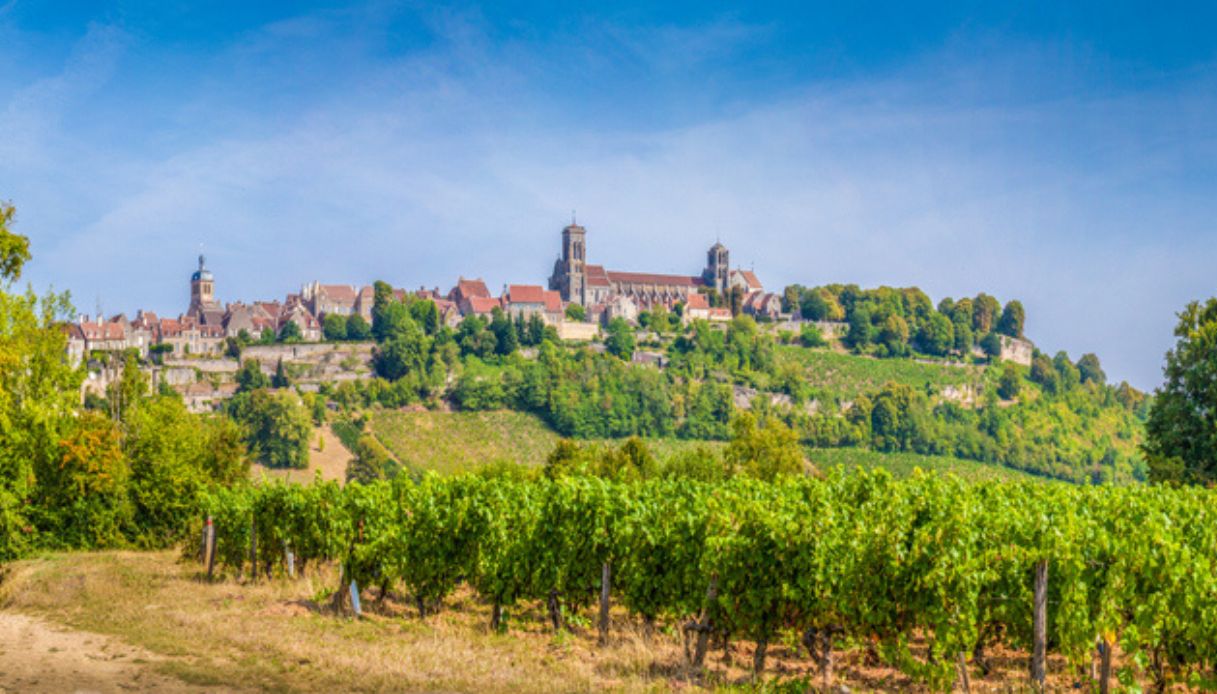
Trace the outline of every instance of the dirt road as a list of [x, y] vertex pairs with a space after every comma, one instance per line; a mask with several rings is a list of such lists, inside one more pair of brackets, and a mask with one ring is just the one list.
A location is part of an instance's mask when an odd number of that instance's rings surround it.
[[190, 685], [155, 671], [152, 666], [160, 657], [110, 637], [62, 628], [39, 619], [8, 611], [0, 611], [0, 693], [17, 692], [204, 692], [221, 690]]

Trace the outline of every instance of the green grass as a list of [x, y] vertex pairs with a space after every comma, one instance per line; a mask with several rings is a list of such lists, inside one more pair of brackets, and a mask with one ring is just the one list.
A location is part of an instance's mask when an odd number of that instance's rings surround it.
[[982, 377], [984, 367], [926, 363], [904, 358], [884, 359], [841, 353], [826, 349], [811, 349], [789, 346], [778, 347], [779, 360], [796, 362], [804, 367], [806, 380], [813, 388], [824, 391], [844, 400], [853, 400], [859, 395], [872, 393], [891, 381], [922, 388], [927, 384], [939, 389], [945, 386], [960, 386], [978, 383]]
[[898, 478], [910, 476], [915, 469], [939, 473], [950, 473], [970, 481], [991, 481], [1042, 480], [1046, 479], [1002, 466], [943, 456], [931, 456], [912, 453], [886, 453], [858, 448], [836, 448], [832, 449], [808, 449], [807, 456], [822, 471], [827, 471], [839, 465], [849, 469], [863, 468], [868, 469], [883, 468]]

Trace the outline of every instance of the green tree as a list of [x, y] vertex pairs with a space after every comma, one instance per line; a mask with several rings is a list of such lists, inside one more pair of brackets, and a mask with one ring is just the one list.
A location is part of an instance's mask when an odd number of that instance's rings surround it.
[[1080, 382], [1083, 384], [1090, 383], [1095, 383], [1099, 385], [1104, 385], [1107, 381], [1106, 375], [1101, 366], [1099, 358], [1094, 353], [1087, 353], [1080, 358], [1076, 365], [1079, 373]]
[[1020, 391], [1022, 378], [1020, 371], [1016, 364], [1008, 362], [1003, 365], [1003, 369], [999, 379], [997, 391], [999, 396], [1005, 400], [1011, 400], [1017, 397]]
[[502, 310], [495, 308], [492, 312], [492, 318], [488, 329], [494, 334], [496, 341], [495, 352], [501, 356], [506, 356], [515, 352], [518, 347], [519, 343], [515, 328], [511, 321]]
[[348, 339], [347, 317], [339, 314], [330, 313], [325, 315], [323, 322], [323, 333], [326, 340], [333, 341], [342, 341]]
[[124, 531], [132, 527], [134, 512], [129, 493], [130, 469], [120, 445], [119, 430], [115, 424], [96, 413], [86, 413], [75, 422], [71, 434], [60, 443], [58, 457], [37, 470], [38, 487], [35, 499], [42, 526], [54, 531], [46, 537], [56, 545], [67, 548], [102, 548], [125, 545]]
[[942, 313], [936, 312], [921, 324], [917, 340], [919, 348], [925, 353], [942, 356], [947, 354], [955, 345], [955, 336], [954, 327], [950, 319]]
[[871, 344], [874, 338], [874, 329], [872, 325], [870, 311], [864, 307], [859, 307], [853, 311], [849, 318], [849, 329], [843, 341], [850, 348], [856, 351], [861, 351]]
[[284, 391], [276, 392], [260, 389], [234, 397], [228, 405], [233, 418], [245, 426], [247, 443], [254, 458], [268, 467], [281, 468], [306, 468], [308, 461], [308, 449], [312, 428], [309, 415], [294, 393]]
[[280, 328], [278, 335], [278, 342], [290, 344], [302, 341], [302, 334], [299, 325], [293, 320], [287, 320]]
[[29, 241], [27, 237], [15, 233], [10, 230], [15, 217], [15, 207], [9, 203], [0, 201], [0, 283], [7, 283], [19, 279], [24, 264], [30, 260]]
[[997, 299], [982, 292], [972, 301], [973, 321], [973, 330], [977, 333], [988, 333], [994, 330], [1002, 309]]
[[804, 459], [795, 433], [782, 421], [773, 417], [766, 418], [762, 425], [751, 412], [741, 412], [731, 423], [732, 437], [724, 453], [724, 460], [732, 469], [763, 480], [772, 480], [782, 475], [800, 474], [803, 470]]
[[635, 347], [635, 336], [632, 328], [623, 318], [614, 318], [608, 325], [605, 343], [606, 348], [609, 353], [625, 361], [631, 360]]
[[581, 322], [585, 320], [586, 312], [584, 307], [580, 304], [572, 302], [566, 306], [565, 313], [566, 318], [572, 321]]
[[1179, 315], [1174, 333], [1177, 339], [1174, 348], [1166, 353], [1165, 382], [1155, 393], [1147, 422], [1147, 439], [1144, 446], [1151, 480], [1178, 483], [1217, 484], [1217, 298], [1211, 298], [1203, 303], [1191, 302]]
[[1053, 358], [1053, 363], [1058, 375], [1058, 379], [1061, 392], [1067, 392], [1073, 389], [1081, 383], [1081, 374], [1068, 355], [1065, 351], [1060, 351]]
[[827, 343], [820, 330], [813, 324], [805, 324], [801, 326], [799, 339], [802, 346], [809, 348], [824, 347]]
[[271, 388], [288, 388], [292, 385], [286, 370], [282, 357], [277, 362], [276, 370], [271, 378], [270, 382]]
[[980, 340], [980, 347], [990, 359], [997, 359], [1001, 354], [1002, 345], [1000, 336], [994, 332], [989, 332]]
[[353, 341], [363, 341], [368, 340], [371, 336], [371, 328], [367, 322], [361, 315], [354, 314], [346, 318], [345, 331], [346, 339]]
[[1046, 355], [1037, 352], [1033, 358], [1030, 373], [1030, 380], [1041, 385], [1046, 393], [1055, 394], [1060, 392], [1059, 376], [1051, 359]]
[[238, 386], [237, 392], [240, 393], [270, 387], [270, 381], [262, 371], [260, 364], [256, 359], [246, 359], [242, 363], [235, 375], [235, 380]]
[[879, 336], [881, 344], [886, 348], [889, 355], [894, 356], [900, 356], [906, 354], [910, 332], [909, 324], [900, 316], [892, 314], [884, 320]]
[[1012, 300], [1007, 303], [1002, 312], [997, 327], [997, 332], [1015, 338], [1022, 338], [1024, 329], [1025, 313], [1023, 306], [1018, 300]]

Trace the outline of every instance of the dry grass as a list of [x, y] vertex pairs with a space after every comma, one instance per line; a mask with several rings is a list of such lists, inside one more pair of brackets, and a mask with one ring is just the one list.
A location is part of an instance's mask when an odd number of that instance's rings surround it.
[[[0, 588], [0, 606], [79, 629], [110, 635], [157, 655], [146, 667], [192, 684], [290, 691], [427, 691], [526, 692], [649, 691], [695, 688], [701, 685], [749, 688], [752, 645], [745, 642], [731, 644], [729, 652], [712, 651], [704, 680], [686, 668], [681, 641], [669, 625], [649, 634], [623, 612], [615, 613], [612, 642], [601, 648], [589, 627], [555, 635], [546, 625], [540, 605], [525, 605], [508, 615], [509, 633], [499, 635], [488, 630], [490, 608], [465, 589], [450, 597], [439, 614], [420, 620], [409, 603], [392, 594], [382, 605], [375, 605], [375, 590], [365, 592], [365, 618], [358, 620], [328, 612], [326, 597], [338, 580], [329, 566], [298, 579], [244, 584], [229, 580], [210, 584], [201, 580], [198, 566], [171, 553], [106, 552], [61, 554], [15, 563]], [[837, 664], [838, 681], [856, 690], [908, 691], [922, 689], [892, 668], [865, 665], [861, 649], [843, 653]], [[1026, 688], [1026, 655], [1001, 651], [991, 654], [997, 672], [980, 681], [973, 672], [973, 691], [1019, 691]], [[771, 645], [766, 677], [769, 682], [802, 677], [820, 683], [806, 655], [787, 642]], [[1077, 679], [1058, 658], [1050, 660], [1052, 689], [1071, 689]], [[579, 621], [590, 625], [590, 613]]]
[[310, 437], [308, 467], [304, 469], [269, 468], [257, 463], [251, 465], [251, 475], [255, 480], [263, 478], [280, 479], [290, 482], [305, 483], [313, 481], [319, 472], [323, 480], [335, 480], [343, 483], [346, 478], [346, 469], [352, 455], [344, 446], [329, 424], [314, 429]]

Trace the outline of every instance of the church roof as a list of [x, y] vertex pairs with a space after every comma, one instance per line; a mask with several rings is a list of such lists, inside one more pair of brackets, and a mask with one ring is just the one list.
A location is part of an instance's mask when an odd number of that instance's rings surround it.
[[508, 285], [507, 296], [510, 303], [515, 303], [542, 304], [545, 302], [544, 289], [538, 285]]
[[609, 276], [602, 265], [585, 265], [586, 282], [590, 286], [610, 286]]
[[608, 276], [612, 282], [651, 285], [669, 285], [689, 287], [703, 286], [704, 282], [701, 277], [645, 273], [609, 271]]

